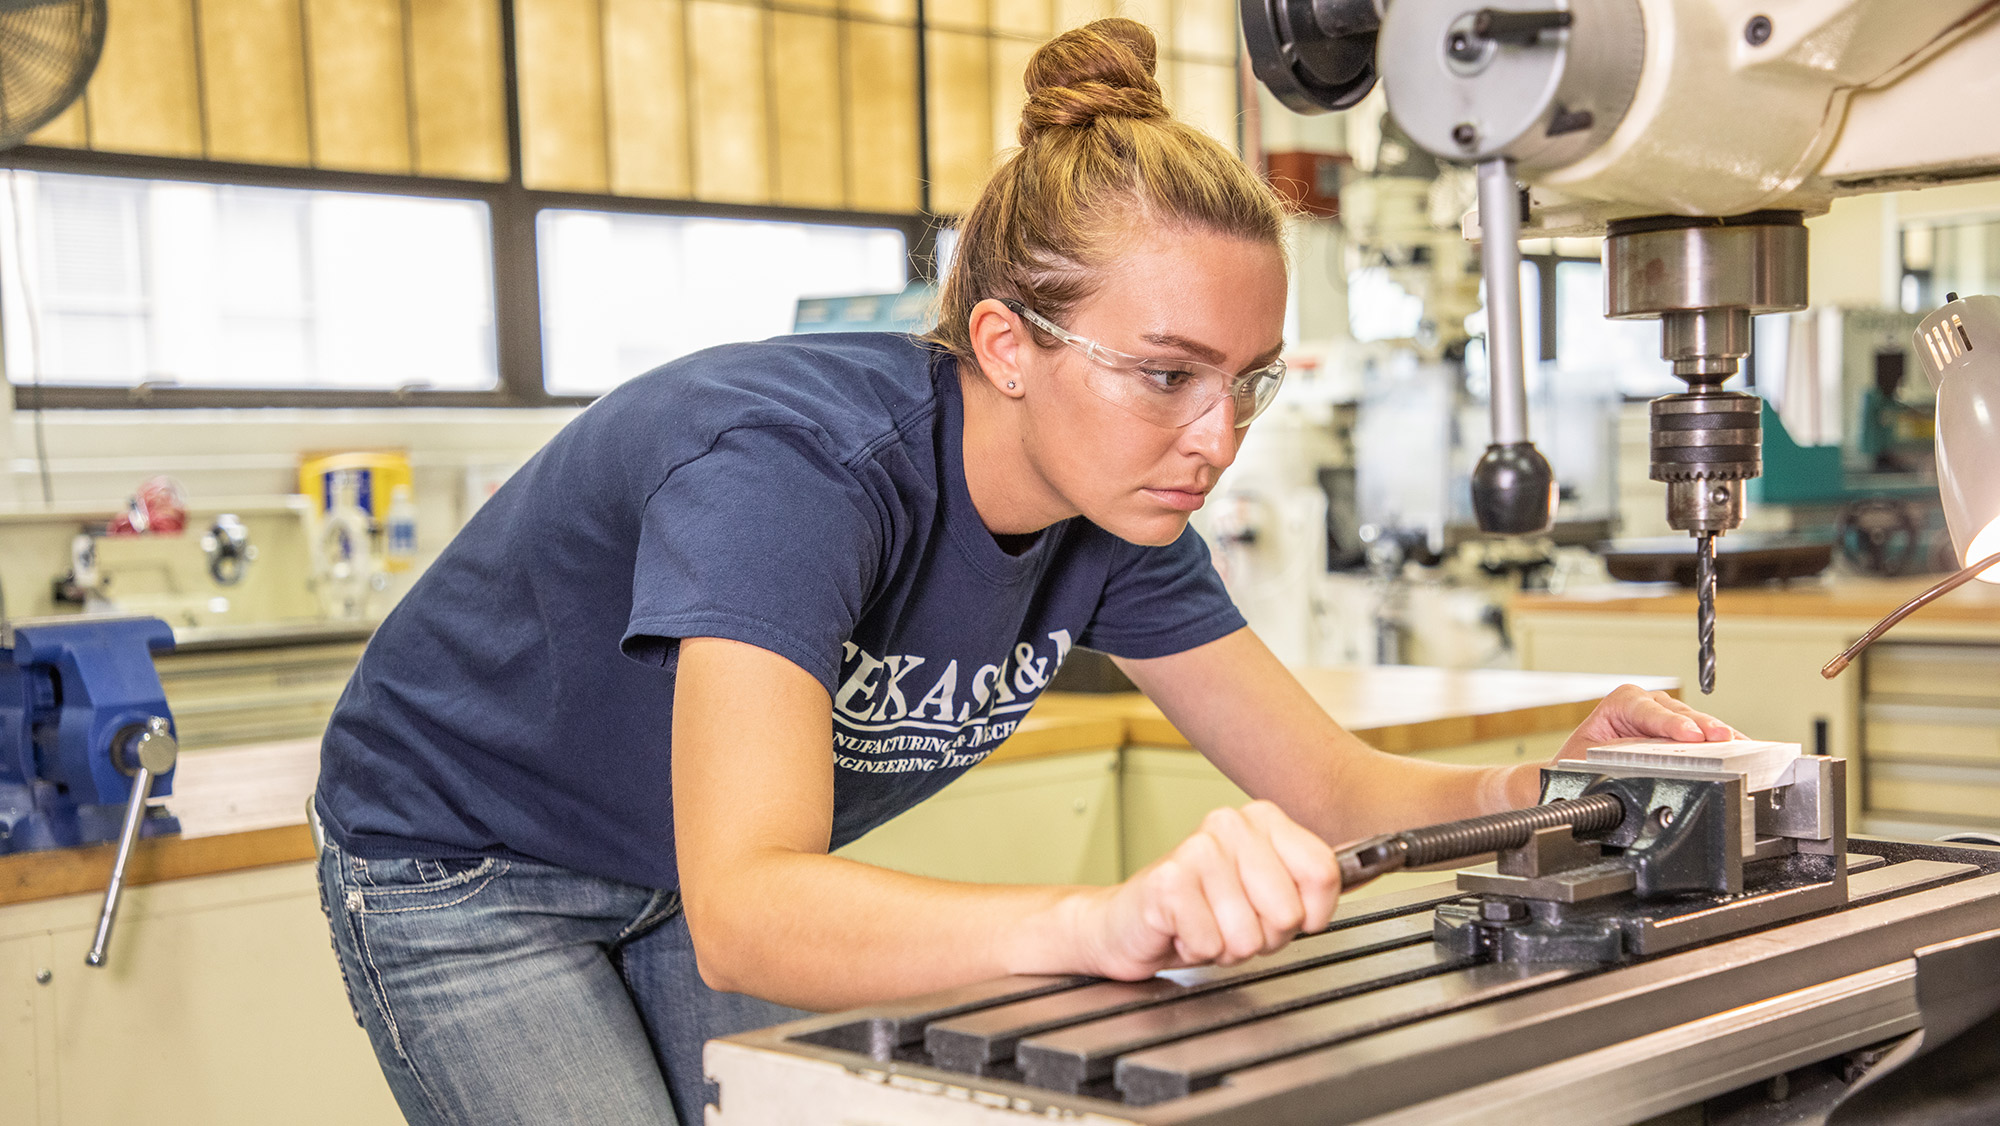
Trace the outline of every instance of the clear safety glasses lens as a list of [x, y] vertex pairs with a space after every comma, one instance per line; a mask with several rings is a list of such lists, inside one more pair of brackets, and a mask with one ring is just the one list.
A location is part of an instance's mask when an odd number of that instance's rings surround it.
[[1185, 359], [1145, 358], [1123, 353], [1065, 330], [1018, 303], [1008, 302], [1009, 307], [1040, 329], [1091, 360], [1084, 382], [1096, 395], [1153, 424], [1169, 428], [1183, 427], [1206, 415], [1226, 397], [1233, 399], [1236, 428], [1245, 427], [1263, 412], [1275, 398], [1287, 367], [1282, 359], [1253, 373], [1237, 376], [1215, 366]]

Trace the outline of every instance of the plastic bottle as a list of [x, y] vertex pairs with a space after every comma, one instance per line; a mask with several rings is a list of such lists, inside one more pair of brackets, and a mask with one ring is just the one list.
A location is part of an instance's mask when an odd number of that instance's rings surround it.
[[407, 570], [414, 565], [417, 549], [416, 507], [408, 485], [397, 484], [393, 489], [386, 519], [386, 540], [385, 561], [388, 568], [393, 571]]

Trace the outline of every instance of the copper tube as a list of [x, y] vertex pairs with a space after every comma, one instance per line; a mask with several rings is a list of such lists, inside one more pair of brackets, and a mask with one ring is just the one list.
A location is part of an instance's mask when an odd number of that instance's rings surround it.
[[1822, 667], [1820, 671], [1823, 678], [1832, 679], [1847, 667], [1864, 649], [1913, 612], [1932, 601], [1969, 581], [1990, 567], [2000, 563], [2000, 552], [1965, 567], [1902, 605], [1885, 617], [1853, 644]]

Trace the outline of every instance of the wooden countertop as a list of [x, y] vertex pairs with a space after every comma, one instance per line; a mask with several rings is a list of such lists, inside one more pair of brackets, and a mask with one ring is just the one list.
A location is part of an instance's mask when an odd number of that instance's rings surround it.
[[[1844, 578], [1796, 581], [1787, 584], [1718, 590], [1716, 600], [1718, 615], [1849, 620], [1871, 624], [1942, 579], [1942, 575], [1889, 579]], [[1516, 613], [1650, 613], [1692, 617], [1697, 601], [1693, 590], [1666, 583], [1613, 583], [1556, 594], [1525, 593], [1514, 596], [1509, 608]], [[2000, 623], [2000, 587], [1977, 580], [1951, 592], [1914, 614], [1911, 620], [1932, 622]]]
[[[1492, 739], [1566, 730], [1582, 720], [1600, 698], [1628, 678], [1585, 674], [1385, 666], [1309, 669], [1298, 674], [1316, 699], [1351, 730], [1383, 750], [1405, 752], [1462, 745]], [[309, 740], [260, 747], [184, 753], [169, 806], [183, 822], [183, 835], [138, 842], [128, 868], [128, 886], [312, 859], [314, 852], [302, 812], [317, 773], [317, 742]], [[1189, 746], [1154, 704], [1138, 693], [1100, 695], [1048, 693], [986, 762], [1000, 763], [1128, 745]], [[112, 863], [112, 845], [0, 856], [0, 905], [72, 895], [101, 893]], [[1637, 678], [1647, 688], [1674, 688], [1669, 678]]]
[[[1409, 666], [1357, 666], [1294, 670], [1318, 703], [1350, 730], [1382, 750], [1401, 753], [1465, 745], [1495, 739], [1567, 730], [1581, 721], [1604, 695], [1628, 681], [1649, 689], [1679, 690], [1673, 678], [1498, 670], [1462, 670]], [[1029, 714], [1029, 719], [1120, 717], [1126, 723], [1125, 743], [1161, 746], [1190, 746], [1154, 703], [1138, 693], [1097, 696], [1051, 692]]]

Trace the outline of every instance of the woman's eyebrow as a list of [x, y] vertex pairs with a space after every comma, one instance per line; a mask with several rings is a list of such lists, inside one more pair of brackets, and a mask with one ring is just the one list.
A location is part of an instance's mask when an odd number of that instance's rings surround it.
[[[1203, 362], [1219, 366], [1227, 359], [1226, 355], [1215, 348], [1173, 333], [1156, 332], [1144, 334], [1142, 338], [1146, 343], [1177, 349]], [[1269, 348], [1251, 363], [1251, 367], [1267, 366], [1281, 355], [1284, 345], [1280, 340]]]

